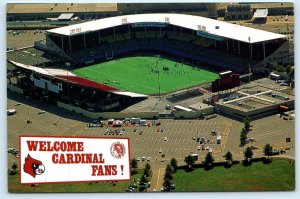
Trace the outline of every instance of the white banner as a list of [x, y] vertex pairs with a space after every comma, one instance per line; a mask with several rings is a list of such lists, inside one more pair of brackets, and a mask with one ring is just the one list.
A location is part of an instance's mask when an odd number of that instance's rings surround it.
[[127, 138], [87, 137], [40, 137], [20, 136], [20, 158], [21, 184], [36, 183], [86, 182], [101, 181], [115, 181], [130, 180], [130, 165], [129, 160], [130, 158], [129, 139]]

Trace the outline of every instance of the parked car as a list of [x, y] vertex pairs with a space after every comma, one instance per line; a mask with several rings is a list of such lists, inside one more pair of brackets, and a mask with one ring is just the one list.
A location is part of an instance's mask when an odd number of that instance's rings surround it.
[[8, 109], [7, 111], [7, 115], [12, 115], [16, 114], [16, 110], [14, 109]]

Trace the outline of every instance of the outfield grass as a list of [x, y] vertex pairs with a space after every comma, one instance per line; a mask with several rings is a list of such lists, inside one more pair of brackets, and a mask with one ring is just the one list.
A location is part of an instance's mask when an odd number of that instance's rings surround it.
[[114, 60], [77, 69], [76, 68], [73, 72], [77, 75], [113, 87], [123, 90], [127, 90], [133, 92], [147, 94], [159, 94], [159, 84], [160, 86], [160, 93], [166, 93], [197, 85], [213, 81], [218, 78], [218, 74], [201, 69], [195, 68], [190, 66], [166, 59], [155, 57], [143, 57], [139, 56], [137, 57], [130, 57]]
[[[95, 183], [95, 182], [90, 184], [87, 182], [77, 183], [73, 183], [51, 184], [42, 184], [38, 185], [38, 187], [34, 189], [29, 185], [21, 185], [19, 182], [19, 176], [17, 175], [9, 175], [8, 178], [8, 191], [14, 193], [31, 193], [38, 192], [36, 193], [47, 192], [56, 192], [61, 193], [65, 192], [69, 193], [74, 192], [80, 192], [84, 193], [89, 192], [96, 192], [109, 193], [122, 192], [126, 189], [133, 183], [133, 179], [135, 178], [136, 180], [141, 178], [143, 171], [141, 168], [139, 171], [138, 169], [138, 174], [136, 174], [132, 176], [130, 181], [122, 181], [118, 182], [114, 187], [111, 182], [101, 182]], [[135, 190], [138, 192], [138, 189]]]
[[250, 166], [246, 167], [241, 164], [235, 165], [227, 169], [221, 166], [215, 167], [212, 170], [206, 171], [202, 168], [198, 168], [191, 172], [187, 172], [184, 170], [178, 170], [174, 176], [172, 182], [176, 184], [176, 191], [181, 192], [188, 192], [223, 191], [286, 191], [295, 189], [295, 167], [289, 163], [289, 160], [283, 159], [284, 160], [275, 159], [269, 164], [264, 164], [261, 162], [254, 163]]

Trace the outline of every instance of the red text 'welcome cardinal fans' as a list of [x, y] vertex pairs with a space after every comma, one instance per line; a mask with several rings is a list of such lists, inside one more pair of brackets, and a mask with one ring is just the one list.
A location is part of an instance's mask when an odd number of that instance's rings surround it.
[[72, 182], [110, 181], [130, 180], [130, 169], [129, 160], [130, 156], [129, 152], [129, 142], [128, 138], [116, 138], [72, 137], [40, 137], [20, 136], [20, 145], [21, 153], [20, 158], [21, 182], [22, 184], [33, 183], [49, 183]]

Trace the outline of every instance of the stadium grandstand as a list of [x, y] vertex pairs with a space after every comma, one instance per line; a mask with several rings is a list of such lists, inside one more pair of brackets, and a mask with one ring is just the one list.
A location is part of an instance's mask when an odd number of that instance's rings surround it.
[[36, 42], [35, 47], [69, 59], [75, 65], [83, 65], [123, 55], [130, 52], [148, 50], [166, 53], [186, 59], [207, 64], [218, 67], [221, 69], [229, 69], [241, 73], [247, 72], [248, 66], [255, 66], [258, 62], [262, 61], [274, 52], [285, 43], [287, 46], [287, 40], [285, 35], [278, 34], [237, 25], [202, 17], [179, 14], [139, 14], [107, 18], [50, 30], [46, 31], [46, 40], [42, 41]]
[[[42, 96], [74, 105], [93, 112], [119, 110], [131, 104], [147, 98], [146, 94], [125, 89], [119, 89], [112, 85], [94, 81], [84, 76], [79, 76], [71, 71], [86, 66], [133, 55], [144, 54], [161, 55], [165, 57], [171, 57], [179, 63], [188, 63], [196, 68], [204, 68], [220, 72], [225, 70], [229, 70], [239, 74], [249, 73], [249, 65], [254, 73], [263, 71], [266, 64], [266, 59], [287, 49], [289, 44], [285, 35], [260, 30], [203, 17], [182, 14], [156, 13], [154, 14], [140, 14], [119, 16], [95, 20], [59, 28], [47, 30], [45, 40], [35, 42], [35, 48], [45, 52], [48, 56], [55, 57], [63, 62], [59, 69], [46, 67], [41, 68], [33, 64], [25, 64], [9, 60], [9, 63], [20, 69], [25, 76], [18, 83], [28, 95]], [[160, 82], [158, 90], [160, 95]], [[158, 82], [160, 76], [158, 71]]]

